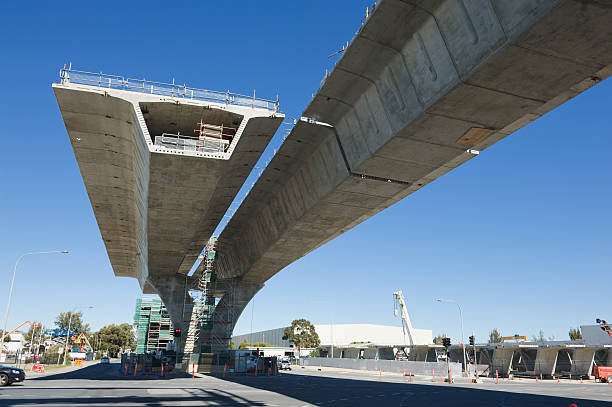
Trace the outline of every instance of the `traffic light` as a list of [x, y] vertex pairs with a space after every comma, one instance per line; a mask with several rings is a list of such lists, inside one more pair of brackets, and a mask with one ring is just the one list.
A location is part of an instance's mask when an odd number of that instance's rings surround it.
[[447, 348], [451, 346], [451, 342], [450, 338], [446, 338], [448, 337], [444, 338], [443, 339], [443, 346]]
[[175, 329], [174, 332], [174, 337], [177, 338], [181, 336], [181, 329]]
[[476, 345], [475, 344], [475, 338], [474, 336], [470, 336], [469, 339], [469, 344], [472, 346]]

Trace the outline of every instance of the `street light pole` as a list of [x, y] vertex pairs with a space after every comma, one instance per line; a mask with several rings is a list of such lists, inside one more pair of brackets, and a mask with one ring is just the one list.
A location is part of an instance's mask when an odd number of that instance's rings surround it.
[[465, 346], [464, 335], [464, 326], [463, 321], [462, 310], [460, 305], [456, 300], [450, 299], [445, 299], [439, 298], [435, 301], [442, 302], [451, 302], [456, 304], [459, 310], [461, 327], [461, 338], [462, 344], [463, 356], [464, 364], [463, 362], [464, 370], [467, 371], [466, 356]]
[[26, 253], [20, 256], [15, 264], [13, 272], [12, 277], [9, 293], [7, 306], [5, 314], [4, 322], [4, 326], [1, 337], [0, 342], [0, 355], [2, 352], [6, 332], [11, 301], [14, 284], [17, 268], [21, 260], [25, 257], [31, 255], [46, 254], [50, 254], [59, 253], [66, 254], [69, 252], [66, 250], [61, 250], [57, 251], [52, 251], [30, 252]]

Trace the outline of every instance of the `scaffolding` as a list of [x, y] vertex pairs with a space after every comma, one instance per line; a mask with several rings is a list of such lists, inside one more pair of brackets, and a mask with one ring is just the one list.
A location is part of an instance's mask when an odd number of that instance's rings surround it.
[[205, 246], [202, 270], [196, 289], [201, 292], [201, 297], [194, 299], [194, 306], [186, 340], [185, 354], [192, 352], [197, 353], [214, 353], [218, 354], [227, 353], [234, 319], [234, 303], [233, 288], [228, 289], [222, 299], [217, 300], [217, 290], [216, 259], [217, 255], [216, 238], [212, 237], [206, 247]]
[[150, 298], [140, 298], [136, 300], [136, 306], [134, 320], [134, 324], [137, 334], [137, 339], [136, 354], [150, 353], [153, 350], [165, 350], [168, 344], [173, 341], [172, 324], [165, 306], [160, 299]]

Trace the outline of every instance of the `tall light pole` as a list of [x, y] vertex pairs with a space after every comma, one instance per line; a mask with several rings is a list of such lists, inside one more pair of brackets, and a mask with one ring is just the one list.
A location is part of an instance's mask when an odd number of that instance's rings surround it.
[[[90, 309], [94, 307], [92, 306], [80, 306], [73, 308], [70, 312], [68, 330], [66, 334], [65, 348], [64, 351], [64, 365], [66, 361], [66, 356], [68, 352], [68, 343], [71, 325], [71, 321], [75, 311], [80, 308], [88, 308]], [[57, 363], [59, 366], [60, 355], [58, 352], [58, 363]]]
[[12, 276], [8, 299], [8, 302], [5, 314], [4, 325], [2, 336], [0, 340], [0, 353], [2, 353], [2, 349], [4, 344], [4, 340], [6, 333], [8, 318], [10, 307], [11, 302], [12, 294], [17, 268], [21, 260], [25, 257], [30, 255], [47, 254], [53, 254], [57, 253], [68, 254], [68, 250], [60, 250], [56, 251], [52, 251], [30, 252], [26, 253], [20, 256], [15, 264]]
[[462, 310], [460, 304], [455, 300], [451, 299], [447, 299], [437, 298], [436, 301], [441, 302], [451, 302], [456, 304], [459, 310], [460, 319], [461, 325], [461, 337], [463, 352], [463, 356], [464, 364], [463, 362], [464, 370], [467, 371], [466, 356], [465, 348], [464, 333], [464, 326], [463, 321]]

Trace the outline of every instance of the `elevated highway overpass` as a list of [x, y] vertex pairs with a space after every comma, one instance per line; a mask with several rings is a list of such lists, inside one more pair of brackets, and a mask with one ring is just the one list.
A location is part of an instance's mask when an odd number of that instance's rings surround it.
[[[217, 240], [216, 270], [218, 303], [213, 316], [218, 323], [204, 335], [227, 336], [247, 303], [266, 281], [289, 264], [474, 157], [478, 153], [604, 79], [612, 73], [612, 2], [605, 0], [515, 0], [382, 0], [355, 36], [305, 110], [302, 116]], [[116, 274], [139, 278], [142, 288], [160, 293], [177, 327], [185, 324], [186, 288], [191, 288], [202, 273], [201, 267], [191, 279], [185, 275], [281, 119], [277, 113], [252, 109], [251, 115], [237, 107], [211, 105], [211, 113], [249, 118], [233, 156], [221, 163], [212, 163], [213, 157], [193, 157], [157, 149], [146, 136], [172, 117], [185, 117], [185, 124], [201, 118], [199, 102], [196, 113], [181, 112], [192, 108], [186, 103], [138, 94], [138, 103], [131, 102], [134, 92], [80, 87], [68, 83], [53, 85]], [[114, 136], [124, 141], [123, 150], [112, 153], [115, 143], [104, 144], [111, 125]], [[118, 186], [106, 181], [98, 186], [99, 175], [116, 171]], [[141, 121], [134, 106], [145, 104], [150, 118]], [[112, 108], [125, 114], [117, 124], [106, 116]], [[79, 147], [84, 138], [94, 143], [86, 150]], [[121, 168], [116, 168], [116, 154], [124, 158]], [[246, 147], [249, 133], [257, 147]], [[186, 192], [191, 185], [201, 185], [201, 190]], [[130, 216], [129, 227], [124, 226], [126, 212]], [[227, 311], [233, 309], [228, 323]]]

